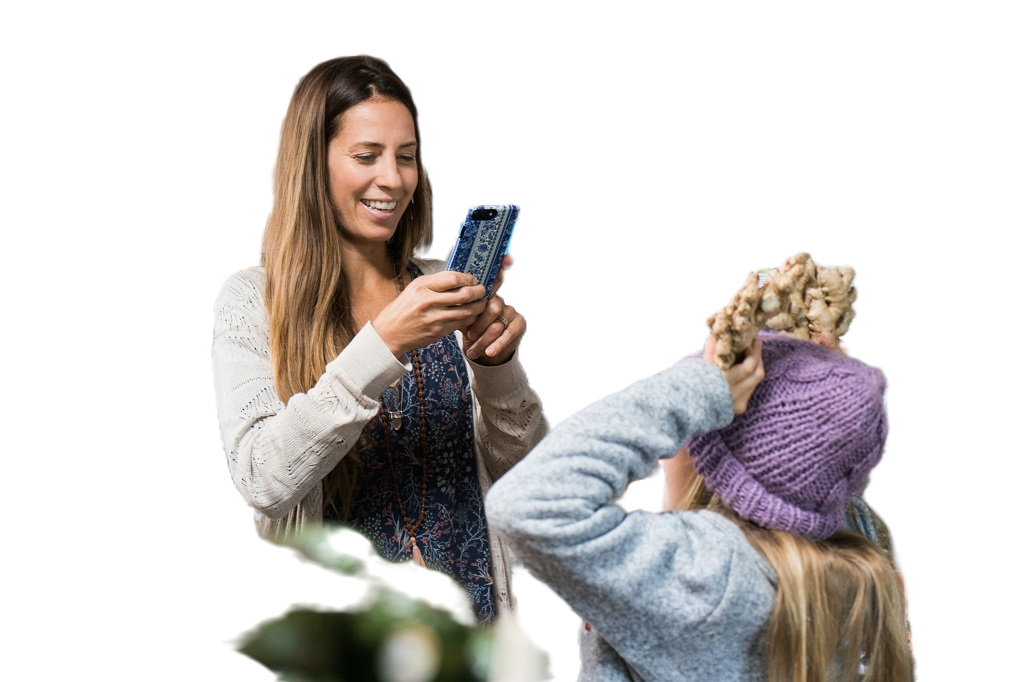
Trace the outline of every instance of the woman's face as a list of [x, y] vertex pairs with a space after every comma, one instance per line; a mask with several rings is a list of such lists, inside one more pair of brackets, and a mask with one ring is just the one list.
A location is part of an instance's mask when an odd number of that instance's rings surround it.
[[416, 157], [417, 141], [412, 117], [405, 105], [393, 100], [368, 100], [349, 109], [342, 115], [339, 130], [328, 145], [328, 161], [330, 193], [346, 239], [357, 244], [381, 243], [391, 239], [419, 181]]

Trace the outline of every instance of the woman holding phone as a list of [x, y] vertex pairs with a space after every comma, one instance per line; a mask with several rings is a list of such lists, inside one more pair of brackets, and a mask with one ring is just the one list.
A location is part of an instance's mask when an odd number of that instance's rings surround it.
[[366, 56], [337, 58], [315, 66], [297, 85], [285, 117], [275, 172], [274, 200], [263, 243], [263, 264], [229, 277], [216, 301], [213, 365], [220, 426], [230, 473], [237, 488], [256, 513], [259, 534], [277, 540], [320, 523], [344, 523], [367, 536], [386, 560], [413, 561], [451, 575], [470, 595], [478, 621], [487, 623], [511, 608], [508, 554], [502, 541], [489, 532], [482, 499], [490, 484], [520, 460], [547, 432], [547, 421], [515, 353], [526, 329], [526, 320], [497, 294], [485, 299], [484, 287], [468, 274], [444, 271], [444, 263], [416, 258], [415, 251], [431, 242], [431, 189], [421, 163], [417, 111], [408, 88], [384, 61]]

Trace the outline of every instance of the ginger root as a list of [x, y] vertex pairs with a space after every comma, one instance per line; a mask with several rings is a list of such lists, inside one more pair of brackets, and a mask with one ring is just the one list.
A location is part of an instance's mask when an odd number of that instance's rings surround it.
[[851, 285], [855, 274], [852, 268], [816, 266], [808, 253], [800, 253], [788, 259], [759, 285], [758, 273], [751, 273], [732, 302], [709, 318], [708, 324], [715, 339], [715, 363], [724, 370], [733, 366], [751, 344], [761, 328], [765, 327], [818, 343], [822, 343], [822, 334], [827, 332], [835, 343], [847, 331], [855, 314], [852, 305], [856, 298], [856, 289]]

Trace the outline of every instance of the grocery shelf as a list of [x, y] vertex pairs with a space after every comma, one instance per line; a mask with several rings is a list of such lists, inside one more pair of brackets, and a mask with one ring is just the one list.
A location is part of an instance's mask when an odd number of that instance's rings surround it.
[[[696, 308], [681, 308], [665, 305], [629, 305], [618, 303], [587, 303], [575, 301], [555, 301], [547, 299], [509, 298], [505, 301], [512, 305], [528, 322], [642, 329], [661, 329], [685, 332], [708, 332], [708, 326], [705, 320], [711, 310]], [[862, 317], [855, 320], [844, 338], [852, 343], [887, 344], [939, 348], [943, 346], [944, 324], [940, 322], [924, 322], [913, 319], [893, 319]]]
[[30, 109], [17, 106], [0, 110], [0, 125], [28, 125], [57, 124], [99, 124], [106, 125], [124, 123], [176, 123], [244, 121], [264, 121], [284, 118], [288, 105], [288, 99], [241, 99], [232, 101], [194, 101], [170, 102], [163, 104], [136, 104], [129, 106], [42, 106]]
[[937, 522], [943, 521], [944, 505], [940, 497], [932, 495], [911, 495], [894, 491], [889, 491], [885, 488], [868, 485], [864, 490], [864, 500], [871, 508], [884, 516], [892, 516], [916, 521]]
[[123, 208], [153, 208], [184, 209], [194, 211], [237, 211], [245, 213], [269, 213], [272, 194], [252, 194], [241, 191], [181, 191], [157, 189], [73, 189], [49, 188], [37, 189], [26, 187], [0, 187], [0, 203], [13, 204], [56, 204], [64, 206], [119, 206]]
[[567, 175], [613, 175], [739, 173], [784, 173], [846, 171], [915, 170], [944, 170], [949, 167], [949, 142], [923, 142], [918, 144], [873, 144], [833, 146], [758, 147], [747, 150], [685, 150], [673, 152], [623, 152], [580, 154], [536, 154], [487, 157], [431, 157], [431, 176], [435, 178], [508, 177]]
[[730, 31], [811, 24], [905, 14], [941, 11], [950, 8], [947, 0], [801, 0], [794, 2], [765, 4], [608, 19], [576, 24], [564, 24], [497, 31], [434, 36], [429, 54], [433, 57], [570, 45]]
[[218, 428], [171, 419], [99, 406], [95, 404], [22, 390], [8, 386], [0, 386], [0, 402], [61, 417], [72, 417], [82, 421], [121, 427], [125, 429], [220, 447], [224, 447], [224, 437]]
[[132, 322], [207, 330], [213, 330], [213, 310], [202, 310], [164, 305], [148, 305], [144, 303], [131, 303], [100, 298], [86, 298], [82, 296], [68, 296], [64, 294], [47, 294], [46, 292], [0, 287], [0, 304], [53, 312], [68, 312], [74, 314], [92, 315], [98, 317], [110, 317]]

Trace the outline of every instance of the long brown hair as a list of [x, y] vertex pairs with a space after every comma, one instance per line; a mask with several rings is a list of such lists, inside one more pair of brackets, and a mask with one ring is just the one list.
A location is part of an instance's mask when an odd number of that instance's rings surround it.
[[776, 529], [763, 528], [741, 518], [705, 485], [703, 478], [697, 474], [678, 508], [689, 510], [706, 509], [717, 512], [737, 524], [751, 544], [773, 568], [777, 577], [777, 591], [765, 638], [765, 658], [770, 682], [806, 682], [825, 680], [860, 682], [907, 682], [913, 677], [900, 583], [890, 560], [869, 540], [851, 531], [841, 530], [824, 540], [810, 540]]
[[[328, 145], [339, 129], [342, 116], [349, 108], [371, 99], [397, 100], [410, 111], [419, 142], [417, 111], [409, 89], [384, 61], [366, 55], [332, 59], [315, 66], [296, 86], [284, 120], [274, 179], [274, 199], [263, 242], [263, 260], [266, 272], [266, 302], [269, 321], [272, 370], [276, 391], [285, 403], [295, 394], [308, 391], [324, 372], [327, 364], [350, 342], [355, 333], [348, 285], [341, 258], [343, 234], [329, 192]], [[403, 270], [416, 249], [429, 245], [432, 237], [431, 192], [417, 146], [415, 153], [419, 180], [412, 199], [388, 245], [396, 265]], [[358, 454], [352, 451], [324, 481], [325, 502], [333, 503], [334, 493], [341, 490], [346, 514], [358, 472]]]

